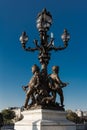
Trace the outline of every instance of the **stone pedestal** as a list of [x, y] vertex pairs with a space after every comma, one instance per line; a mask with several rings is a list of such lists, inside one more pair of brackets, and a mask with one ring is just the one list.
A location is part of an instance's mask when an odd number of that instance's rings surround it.
[[23, 118], [22, 120], [15, 123], [15, 130], [76, 130], [76, 128], [75, 124], [71, 122], [66, 119], [66, 112], [62, 111], [50, 110], [41, 109], [37, 109], [35, 110], [30, 110], [24, 111], [22, 112]]

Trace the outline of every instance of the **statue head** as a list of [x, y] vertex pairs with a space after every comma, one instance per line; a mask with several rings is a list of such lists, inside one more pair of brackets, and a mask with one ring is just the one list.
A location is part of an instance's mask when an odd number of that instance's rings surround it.
[[40, 69], [39, 68], [35, 63], [32, 67], [32, 71], [33, 75], [35, 72], [39, 72]]
[[54, 66], [53, 65], [52, 70], [54, 73], [58, 73], [59, 71], [59, 66]]

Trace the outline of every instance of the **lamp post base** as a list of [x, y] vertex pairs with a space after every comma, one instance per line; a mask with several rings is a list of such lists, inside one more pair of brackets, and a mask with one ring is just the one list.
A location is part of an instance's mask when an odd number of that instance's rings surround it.
[[76, 127], [74, 123], [67, 120], [66, 117], [66, 112], [62, 111], [52, 110], [41, 109], [38, 109], [34, 110], [27, 110], [22, 112], [23, 118], [22, 120], [15, 123], [15, 130], [76, 130]]

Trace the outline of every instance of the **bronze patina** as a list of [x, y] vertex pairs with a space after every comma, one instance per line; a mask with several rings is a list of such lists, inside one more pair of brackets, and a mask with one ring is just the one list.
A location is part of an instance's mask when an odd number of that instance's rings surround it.
[[[69, 38], [70, 40], [70, 36], [66, 29], [64, 29], [64, 32], [62, 36], [61, 37], [64, 43], [63, 46], [58, 46], [57, 48], [54, 44], [54, 38], [52, 33], [51, 36], [47, 33], [49, 29], [52, 24], [52, 17], [50, 13], [45, 9], [44, 8], [42, 12], [38, 14], [37, 19], [37, 28], [39, 32], [40, 39], [39, 43], [35, 38], [34, 42], [35, 46], [34, 48], [28, 47], [26, 47], [26, 44], [28, 40], [28, 37], [26, 33], [27, 32], [23, 32], [20, 38], [20, 41], [24, 50], [30, 52], [38, 51], [39, 55], [38, 56], [39, 61], [41, 65], [40, 69], [35, 63], [32, 67], [32, 71], [33, 75], [28, 84], [29, 85], [23, 86], [23, 89], [26, 93], [26, 97], [24, 105], [24, 108], [29, 109], [34, 109], [38, 107], [44, 108], [47, 109], [64, 110], [64, 97], [62, 88], [68, 85], [68, 83], [65, 83], [60, 80], [59, 75], [59, 67], [57, 66], [53, 66], [52, 69], [52, 74], [48, 74], [47, 68], [49, 61], [51, 57], [51, 52], [52, 50], [56, 51], [60, 51], [65, 49], [66, 47], [67, 49]], [[57, 95], [57, 93], [60, 97], [60, 102], [58, 102], [56, 101]]]

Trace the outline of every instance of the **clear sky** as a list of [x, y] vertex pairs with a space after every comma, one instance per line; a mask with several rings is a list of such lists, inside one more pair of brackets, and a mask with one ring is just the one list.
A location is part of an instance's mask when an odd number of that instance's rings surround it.
[[[22, 106], [24, 102], [25, 98], [25, 94], [22, 89], [21, 86], [23, 85], [27, 85], [32, 75], [31, 70], [32, 65], [36, 63], [36, 64], [40, 66], [40, 64], [37, 58], [38, 54], [36, 52], [32, 53], [33, 52], [27, 52], [23, 50], [19, 41], [19, 37], [20, 37], [22, 31], [26, 31], [29, 36], [29, 40], [28, 45], [33, 47], [33, 39], [39, 39], [38, 31], [36, 27], [36, 19], [38, 12], [41, 12], [43, 8], [46, 8], [52, 15], [53, 19], [53, 23], [50, 29], [49, 33], [53, 32], [54, 34], [55, 40], [55, 44], [56, 46], [64, 44], [62, 43], [61, 36], [64, 28], [67, 28], [70, 33], [71, 37], [68, 48], [62, 51], [58, 52], [56, 52], [52, 51], [52, 54], [51, 59], [49, 63], [48, 68], [49, 73], [51, 73], [51, 66], [56, 65], [60, 66], [60, 73], [59, 73], [61, 80], [65, 82], [69, 82], [69, 85], [65, 88], [63, 89], [65, 100], [64, 105], [65, 103], [65, 109], [74, 109], [72, 110], [78, 109], [87, 110], [87, 0], [32, 0], [0, 0], [0, 109], [3, 109], [7, 107]], [[58, 100], [59, 102], [59, 98], [58, 96]]]

